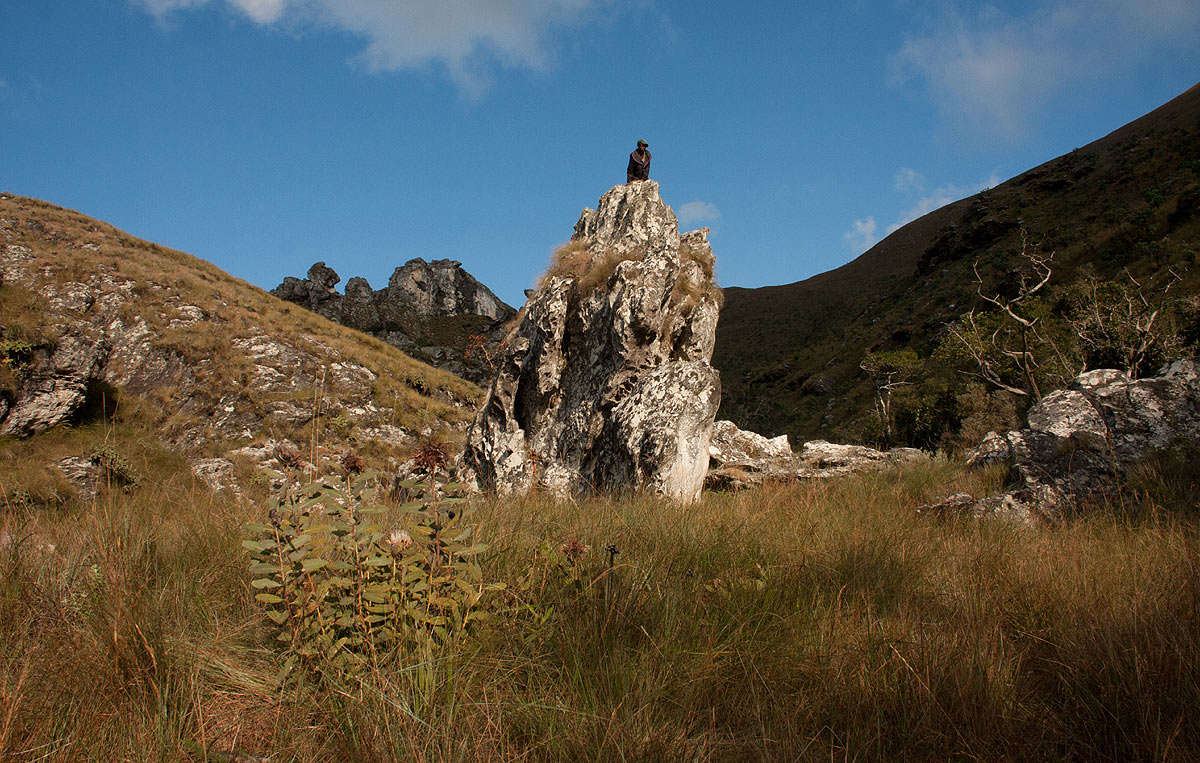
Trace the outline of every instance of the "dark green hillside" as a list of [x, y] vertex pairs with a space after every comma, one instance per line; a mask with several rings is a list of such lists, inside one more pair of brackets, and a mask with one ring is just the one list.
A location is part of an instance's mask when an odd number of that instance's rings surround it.
[[1167, 267], [1191, 268], [1176, 293], [1200, 292], [1200, 269], [1193, 266], [1200, 247], [1200, 84], [1164, 106], [1102, 138], [977, 195], [946, 206], [908, 224], [844, 267], [792, 284], [755, 289], [727, 288], [713, 361], [722, 373], [723, 401], [720, 415], [763, 433], [786, 432], [796, 438], [860, 439], [871, 410], [871, 390], [858, 365], [865, 352], [909, 348], [926, 357], [937, 343], [945, 324], [972, 306], [976, 294], [970, 270], [976, 259], [988, 284], [997, 283], [1010, 271], [1021, 246], [1021, 228], [1045, 251], [1055, 251], [1054, 285], [1060, 288], [1075, 280], [1084, 265], [1102, 278], [1120, 275], [1123, 267], [1141, 276]]

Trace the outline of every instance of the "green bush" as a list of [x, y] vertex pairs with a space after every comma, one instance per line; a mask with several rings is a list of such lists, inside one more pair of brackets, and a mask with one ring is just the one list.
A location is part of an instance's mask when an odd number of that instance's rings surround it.
[[284, 491], [269, 513], [269, 524], [249, 524], [250, 538], [242, 543], [251, 554], [252, 585], [285, 650], [284, 674], [301, 667], [314, 674], [351, 675], [387, 656], [413, 656], [426, 660], [433, 649], [448, 642], [487, 617], [488, 592], [502, 588], [500, 584], [485, 584], [474, 558], [485, 546], [471, 543], [472, 528], [465, 525], [460, 485], [410, 480], [399, 484], [408, 494], [419, 496], [394, 510], [379, 504], [378, 475], [367, 472], [349, 475], [342, 484], [319, 482]]
[[130, 489], [141, 484], [142, 480], [141, 476], [138, 472], [122, 454], [110, 446], [105, 445], [92, 452], [88, 459], [102, 470], [102, 479], [111, 485], [118, 486], [126, 489]]

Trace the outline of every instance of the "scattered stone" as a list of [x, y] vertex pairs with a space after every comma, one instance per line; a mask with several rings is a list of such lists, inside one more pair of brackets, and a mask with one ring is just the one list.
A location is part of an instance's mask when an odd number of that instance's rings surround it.
[[929, 455], [915, 448], [896, 448], [886, 451], [881, 451], [864, 446], [839, 444], [818, 440], [804, 442], [798, 455], [798, 477], [802, 479], [838, 476], [866, 471], [880, 470], [891, 467], [928, 461]]
[[757, 433], [739, 429], [732, 421], [720, 420], [714, 423], [709, 452], [711, 460], [717, 464], [744, 462], [759, 459], [790, 459], [793, 455], [787, 436], [782, 435], [769, 439]]
[[236, 495], [241, 495], [241, 491], [235, 477], [233, 464], [230, 460], [223, 458], [205, 458], [192, 461], [190, 465], [192, 474], [203, 482], [214, 492], [228, 491]]
[[55, 466], [76, 489], [81, 500], [85, 502], [90, 501], [96, 496], [103, 471], [102, 467], [90, 458], [80, 457], [67, 457], [54, 462]]

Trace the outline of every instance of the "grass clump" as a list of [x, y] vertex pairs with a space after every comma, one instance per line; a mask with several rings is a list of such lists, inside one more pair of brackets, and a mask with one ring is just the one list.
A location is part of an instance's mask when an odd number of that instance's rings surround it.
[[[550, 265], [537, 284], [540, 289], [551, 279], [560, 277], [574, 279], [577, 298], [589, 295], [609, 282], [620, 263], [627, 261], [641, 262], [645, 259], [647, 251], [592, 250], [583, 240], [574, 240], [553, 251]], [[693, 309], [705, 295], [717, 301], [718, 308], [723, 302], [723, 293], [714, 280], [715, 257], [709, 247], [684, 241], [679, 245], [680, 263], [696, 263], [703, 278], [697, 280], [681, 272], [676, 278], [672, 290], [671, 301], [685, 313]]]
[[608, 282], [622, 261], [643, 261], [646, 255], [646, 251], [636, 251], [624, 252], [613, 250], [593, 251], [584, 240], [571, 241], [555, 250], [552, 256], [550, 265], [538, 282], [539, 289], [552, 278], [570, 278], [575, 280], [577, 293], [582, 296], [586, 296]]

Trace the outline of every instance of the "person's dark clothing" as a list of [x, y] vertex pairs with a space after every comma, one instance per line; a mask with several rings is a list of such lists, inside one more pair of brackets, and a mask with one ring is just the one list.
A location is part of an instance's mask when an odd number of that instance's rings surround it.
[[649, 169], [651, 158], [651, 153], [647, 150], [640, 151], [636, 150], [630, 154], [630, 158], [627, 170], [627, 183], [639, 180], [649, 180]]

